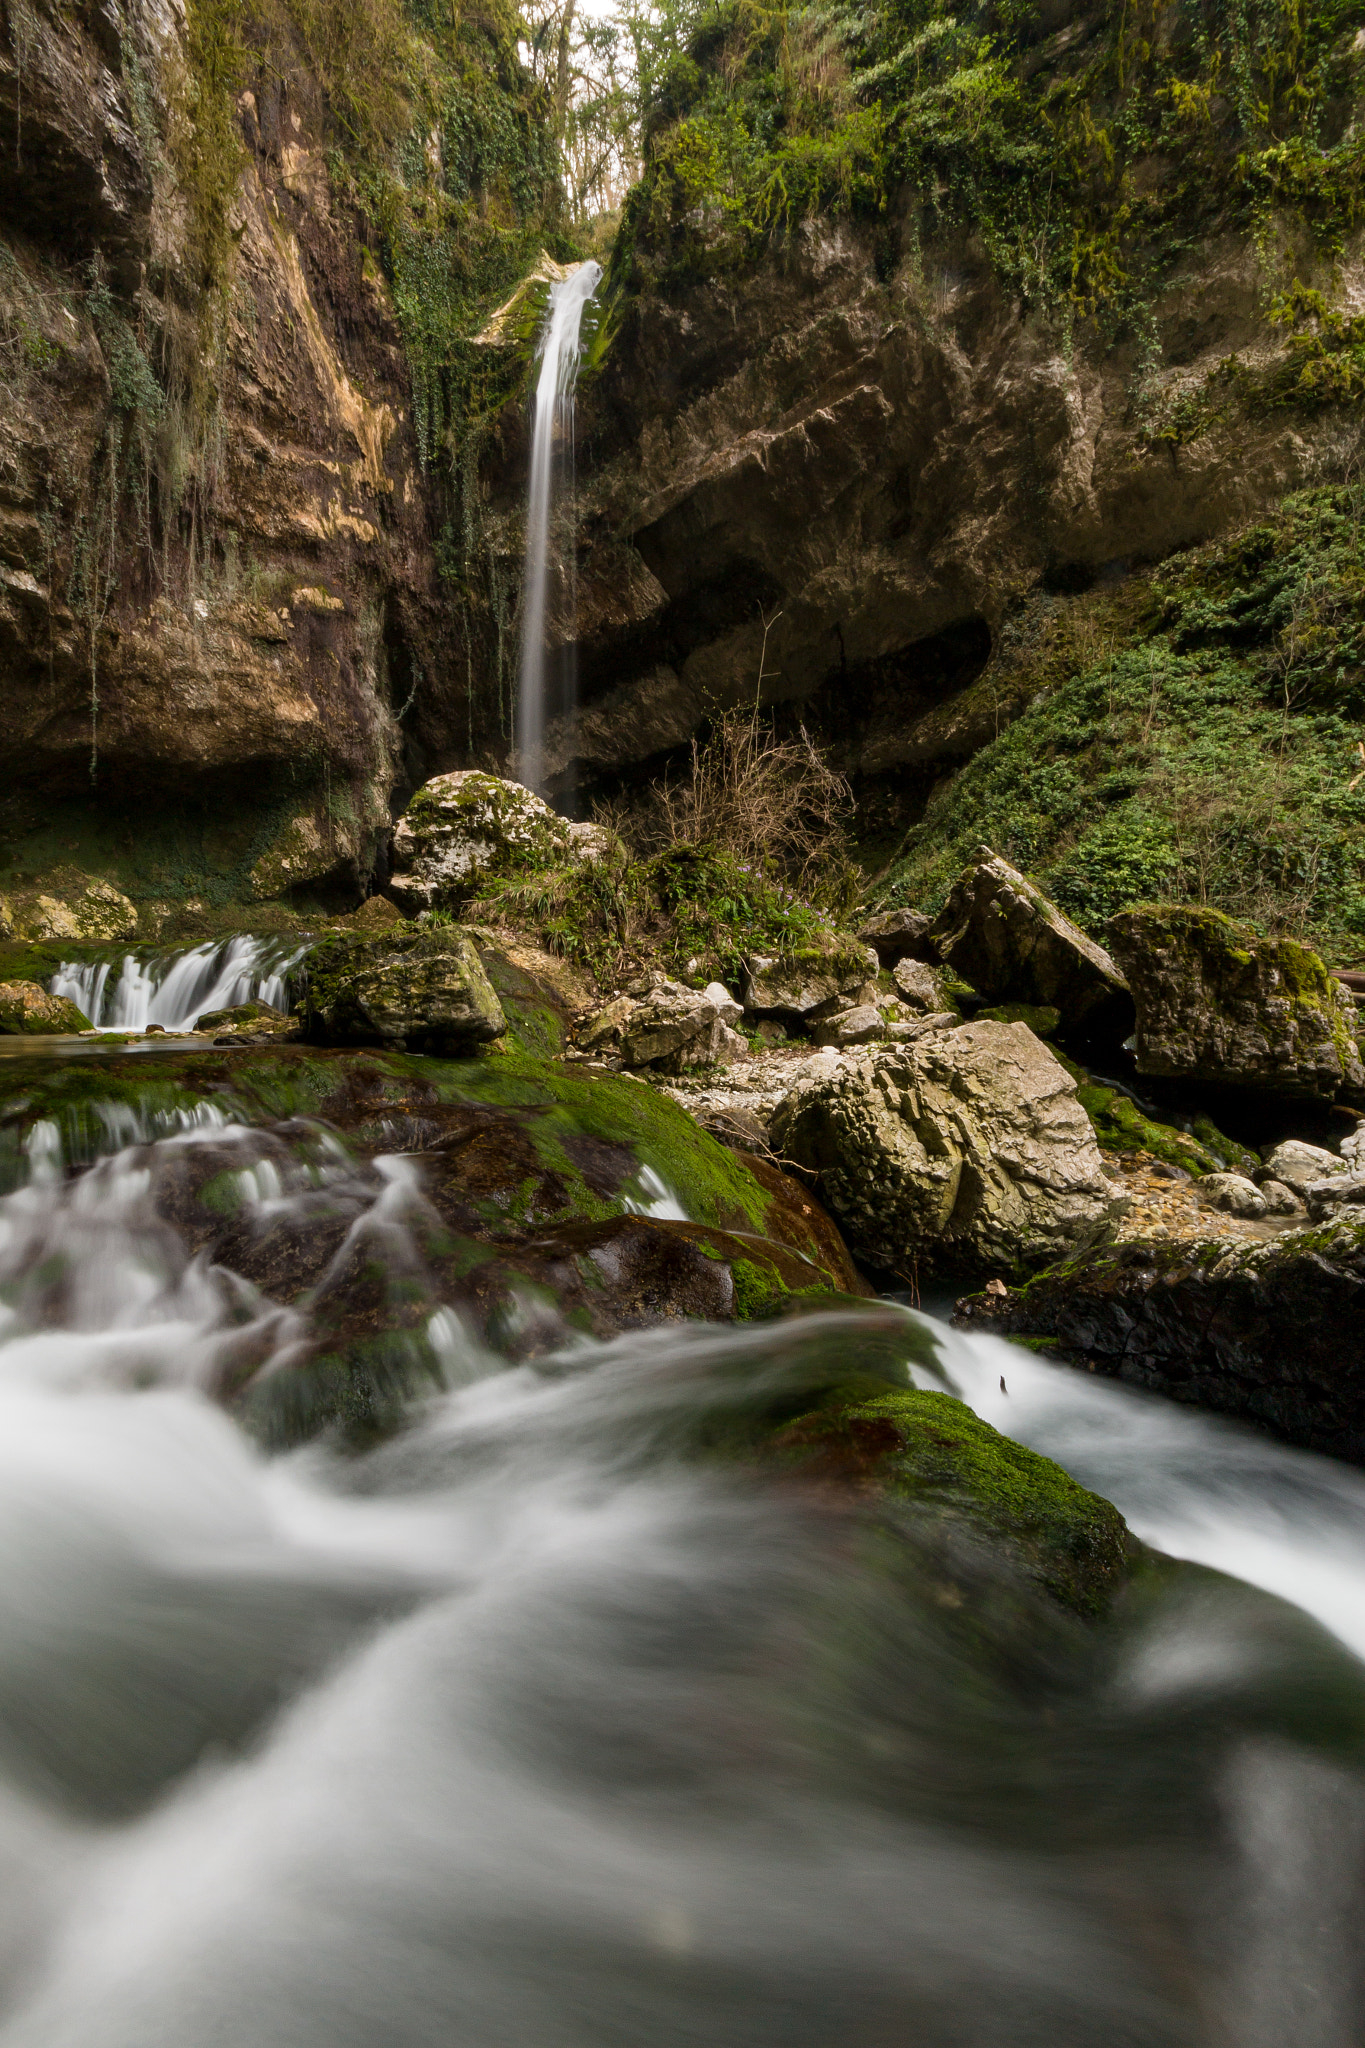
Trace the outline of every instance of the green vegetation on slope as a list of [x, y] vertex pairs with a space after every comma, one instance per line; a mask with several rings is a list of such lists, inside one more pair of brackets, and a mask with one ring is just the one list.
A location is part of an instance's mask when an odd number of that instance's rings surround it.
[[878, 892], [882, 900], [936, 909], [974, 846], [984, 840], [1038, 881], [1077, 921], [1092, 931], [1125, 905], [1156, 898], [1210, 904], [1269, 932], [1291, 932], [1337, 961], [1365, 957], [1365, 540], [1360, 488], [1345, 486], [1297, 494], [1266, 522], [1169, 562], [1151, 579], [1145, 613], [1132, 607], [1111, 643], [1088, 658], [1079, 652], [1062, 680], [1041, 661], [1034, 704], [933, 797]]
[[[658, 74], [645, 130], [647, 168], [626, 209], [615, 275], [668, 283], [745, 266], [807, 214], [836, 210], [875, 221], [911, 194], [914, 230], [925, 243], [953, 227], [973, 231], [1002, 281], [1028, 301], [1135, 338], [1140, 358], [1156, 351], [1149, 305], [1164, 273], [1219, 231], [1249, 232], [1283, 292], [1278, 311], [1291, 329], [1285, 363], [1261, 398], [1273, 402], [1299, 383], [1310, 400], [1360, 395], [1361, 323], [1342, 320], [1294, 274], [1317, 254], [1330, 266], [1365, 209], [1365, 136], [1348, 122], [1362, 61], [1352, 39], [1359, 15], [1349, 0], [1150, 1], [1087, 5], [1053, 21], [1031, 0], [893, 0], [867, 11], [834, 3], [762, 8], [753, 0], [720, 0], [692, 14], [690, 40]], [[1146, 433], [1176, 438], [1198, 428], [1190, 419], [1145, 418]], [[1222, 400], [1247, 378], [1232, 364]], [[1278, 246], [1277, 222], [1294, 224], [1287, 246]]]

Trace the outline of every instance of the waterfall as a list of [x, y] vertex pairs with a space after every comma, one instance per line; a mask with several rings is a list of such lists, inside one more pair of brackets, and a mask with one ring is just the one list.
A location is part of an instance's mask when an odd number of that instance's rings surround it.
[[289, 1006], [287, 975], [307, 948], [301, 942], [240, 935], [226, 941], [210, 941], [193, 948], [144, 957], [126, 953], [116, 970], [112, 961], [64, 962], [49, 984], [50, 993], [71, 999], [96, 1028], [109, 1031], [139, 1031], [154, 1023], [169, 1032], [194, 1030], [200, 1015], [256, 999], [281, 1010]]
[[543, 782], [547, 687], [546, 619], [549, 575], [550, 536], [557, 452], [572, 484], [574, 393], [580, 358], [580, 331], [584, 312], [603, 273], [600, 264], [587, 260], [551, 287], [533, 413], [532, 446], [528, 493], [526, 551], [522, 601], [521, 640], [516, 726], [519, 778], [526, 787], [539, 791]]

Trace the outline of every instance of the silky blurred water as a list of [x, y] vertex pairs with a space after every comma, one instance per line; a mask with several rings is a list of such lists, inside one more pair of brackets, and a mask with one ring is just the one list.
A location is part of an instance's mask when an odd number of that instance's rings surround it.
[[[268, 1457], [216, 1401], [225, 1384], [277, 1385], [307, 1332], [309, 1302], [272, 1300], [184, 1247], [152, 1198], [174, 1149], [235, 1142], [223, 1125], [140, 1139], [73, 1178], [50, 1127], [30, 1142], [28, 1180], [0, 1208], [0, 2048], [626, 2048], [1093, 2048], [1097, 2045], [1346, 2048], [1363, 2034], [1359, 1926], [1365, 1857], [1364, 1482], [1354, 1473], [888, 1305], [758, 1328], [677, 1327], [568, 1348], [512, 1370], [478, 1348], [449, 1309], [433, 1309], [424, 1337], [443, 1383], [392, 1440], [362, 1452], [331, 1441]], [[950, 1520], [696, 1455], [709, 1430], [851, 1367], [950, 1390], [1117, 1501], [1140, 1536], [1219, 1571], [1150, 1572], [1111, 1621], [1089, 1626], [1067, 1615]], [[384, 1211], [385, 1244], [400, 1241], [409, 1159], [365, 1177], [321, 1133], [299, 1185], [263, 1172], [242, 1133], [242, 1199], [268, 1217], [339, 1189]]]

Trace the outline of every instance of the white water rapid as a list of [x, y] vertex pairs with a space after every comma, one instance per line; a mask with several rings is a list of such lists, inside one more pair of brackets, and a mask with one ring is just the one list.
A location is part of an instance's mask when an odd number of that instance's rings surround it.
[[287, 974], [307, 949], [297, 942], [240, 935], [226, 941], [215, 941], [144, 958], [128, 953], [120, 961], [65, 962], [49, 984], [51, 993], [70, 998], [96, 1028], [111, 1031], [139, 1031], [154, 1023], [169, 1032], [194, 1030], [200, 1015], [256, 999], [281, 1010], [288, 1006]]
[[[556, 471], [572, 491], [574, 395], [581, 355], [582, 318], [602, 276], [601, 265], [588, 260], [551, 286], [533, 409], [532, 442], [527, 505], [526, 548], [521, 611], [520, 659], [515, 734], [519, 781], [540, 793], [544, 778], [544, 741], [550, 685], [546, 632]], [[569, 544], [565, 567], [571, 584], [575, 573], [573, 544]]]
[[[378, 1446], [262, 1449], [334, 1276], [376, 1257], [408, 1273], [422, 1159], [357, 1160], [320, 1124], [238, 1131], [221, 1116], [64, 1173], [56, 1127], [34, 1128], [27, 1181], [0, 1208], [0, 2048], [960, 2048], [1352, 2048], [1365, 2031], [1365, 1671], [1342, 1645], [1365, 1649], [1365, 1476], [888, 1305], [750, 1328], [665, 1327], [509, 1368], [471, 1343], [448, 1308], [409, 1326], [443, 1380]], [[915, 1513], [696, 1454], [755, 1402], [800, 1396], [835, 1364], [949, 1389], [1112, 1496], [1149, 1541], [1240, 1575], [1152, 1572], [1116, 1622], [1082, 1626]], [[281, 1302], [184, 1241], [174, 1218], [198, 1160], [241, 1250], [322, 1227], [335, 1252], [313, 1293]]]

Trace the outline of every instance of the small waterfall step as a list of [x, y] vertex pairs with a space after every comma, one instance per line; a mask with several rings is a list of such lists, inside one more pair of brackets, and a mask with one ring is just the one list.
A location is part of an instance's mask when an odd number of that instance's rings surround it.
[[135, 1033], [155, 1024], [168, 1032], [194, 1030], [201, 1015], [254, 1000], [284, 1011], [290, 1004], [289, 974], [308, 949], [308, 940], [240, 934], [230, 938], [152, 954], [125, 953], [121, 960], [64, 961], [49, 985], [50, 992], [70, 999], [98, 1030]]

